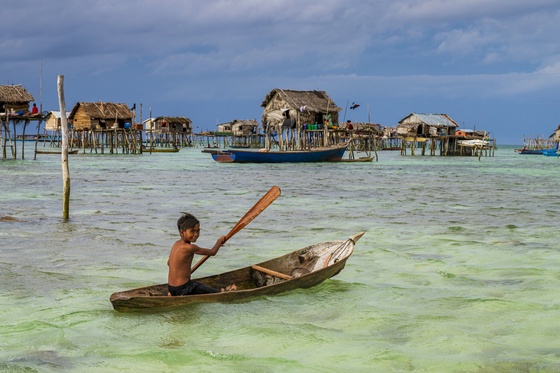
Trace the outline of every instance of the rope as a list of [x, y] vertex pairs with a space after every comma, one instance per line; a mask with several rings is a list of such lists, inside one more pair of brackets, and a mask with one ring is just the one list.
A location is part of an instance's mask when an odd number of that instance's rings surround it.
[[351, 241], [353, 245], [354, 244], [356, 243], [350, 238], [349, 238], [343, 243], [333, 252], [334, 262], [336, 262], [338, 261], [340, 256], [345, 250], [348, 246]]

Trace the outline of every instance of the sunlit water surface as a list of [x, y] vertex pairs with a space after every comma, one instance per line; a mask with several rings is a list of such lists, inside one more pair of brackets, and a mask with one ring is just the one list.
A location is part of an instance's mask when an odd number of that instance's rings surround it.
[[[70, 154], [71, 189], [70, 222], [62, 222], [62, 177], [60, 156], [26, 154], [26, 160], [0, 160], [1, 193], [0, 202], [0, 371], [17, 372], [230, 372], [560, 372], [560, 200], [559, 196], [560, 158], [517, 155], [511, 147], [501, 147], [492, 158], [401, 156], [399, 152], [381, 152], [377, 163], [246, 165], [216, 163], [199, 149], [184, 149], [175, 154], [114, 155]], [[165, 282], [169, 248], [178, 237], [176, 221], [182, 211], [192, 212], [203, 222], [199, 245], [211, 246], [219, 235], [226, 234], [246, 211], [275, 183], [283, 195], [196, 272], [198, 276], [223, 272], [271, 258], [314, 243], [342, 238], [366, 230], [342, 273], [318, 286], [240, 303], [199, 305], [155, 313], [117, 313], [108, 300], [112, 292]]]

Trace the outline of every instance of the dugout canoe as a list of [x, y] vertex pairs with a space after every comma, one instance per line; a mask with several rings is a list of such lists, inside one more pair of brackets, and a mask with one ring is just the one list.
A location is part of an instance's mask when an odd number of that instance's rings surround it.
[[176, 153], [180, 151], [180, 148], [152, 148], [146, 147], [142, 149], [142, 152], [147, 153]]
[[[36, 150], [35, 153], [38, 154], [62, 154], [62, 151], [60, 150]], [[77, 149], [73, 149], [75, 150], [68, 150], [68, 154], [77, 154], [79, 150]]]
[[168, 296], [167, 284], [161, 284], [113, 293], [110, 297], [113, 308], [118, 311], [133, 311], [182, 306], [196, 303], [237, 301], [259, 296], [276, 294], [299, 288], [308, 288], [319, 284], [325, 280], [338, 274], [345, 266], [347, 260], [353, 252], [355, 243], [360, 239], [365, 232], [361, 232], [352, 236], [345, 240], [339, 240], [324, 242], [305, 247], [282, 256], [232, 271], [216, 275], [193, 279], [213, 287], [220, 289], [233, 284], [237, 285], [237, 290], [219, 293], [181, 296]]

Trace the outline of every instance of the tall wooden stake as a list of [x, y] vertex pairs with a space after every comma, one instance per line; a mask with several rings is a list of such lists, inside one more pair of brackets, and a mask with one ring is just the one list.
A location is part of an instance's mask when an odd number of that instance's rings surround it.
[[58, 94], [61, 117], [62, 141], [61, 145], [62, 149], [61, 154], [62, 171], [63, 181], [63, 219], [68, 221], [69, 217], [70, 193], [70, 177], [68, 159], [68, 129], [64, 93], [64, 75], [58, 75]]

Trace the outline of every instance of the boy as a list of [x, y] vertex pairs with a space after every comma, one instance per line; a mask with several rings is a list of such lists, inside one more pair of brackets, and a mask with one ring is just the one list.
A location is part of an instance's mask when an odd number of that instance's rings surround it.
[[212, 293], [220, 292], [221, 291], [190, 279], [191, 275], [191, 268], [194, 254], [202, 255], [215, 256], [226, 239], [224, 235], [218, 239], [212, 249], [201, 248], [194, 244], [198, 239], [200, 231], [200, 223], [194, 216], [188, 213], [184, 213], [178, 220], [177, 225], [181, 238], [172, 247], [168, 262], [169, 269], [168, 278], [168, 287], [170, 295], [175, 296]]

